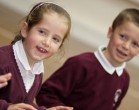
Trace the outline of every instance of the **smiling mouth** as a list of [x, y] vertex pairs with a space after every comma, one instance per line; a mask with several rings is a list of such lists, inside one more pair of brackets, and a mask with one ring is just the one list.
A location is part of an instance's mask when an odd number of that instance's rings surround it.
[[35, 48], [38, 48], [36, 49], [42, 53], [46, 53], [49, 52], [45, 49], [38, 46]]
[[118, 53], [122, 56], [126, 56], [128, 55], [124, 52], [118, 49], [117, 48]]

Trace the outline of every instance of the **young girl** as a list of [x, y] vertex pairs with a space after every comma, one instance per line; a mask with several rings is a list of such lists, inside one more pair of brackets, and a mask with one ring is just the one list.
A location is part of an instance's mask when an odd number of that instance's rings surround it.
[[[42, 81], [42, 76], [44, 72], [43, 60], [50, 57], [55, 54], [58, 50], [60, 48], [63, 46], [63, 43], [67, 38], [69, 34], [71, 26], [71, 22], [70, 15], [67, 13], [68, 12], [59, 6], [52, 3], [39, 3], [35, 5], [27, 16], [25, 20], [22, 25], [21, 29], [19, 33], [12, 42], [12, 45], [8, 45], [3, 47], [0, 47], [0, 71], [1, 75], [5, 74], [10, 72], [12, 74], [12, 78], [11, 79], [6, 87], [0, 89], [0, 110], [44, 110], [47, 108], [43, 107], [38, 107], [37, 105], [33, 104], [34, 99], [40, 89]], [[55, 110], [55, 108], [59, 110], [64, 107], [64, 110], [69, 110], [71, 109], [67, 107], [57, 106], [59, 107], [50, 108], [50, 110]]]
[[63, 66], [59, 69], [49, 78], [44, 83], [37, 97], [37, 103], [40, 105], [44, 105], [50, 107], [58, 105], [62, 105], [71, 106], [76, 110], [116, 110], [120, 104], [122, 100], [126, 94], [129, 86], [129, 76], [125, 68], [125, 64], [129, 61], [134, 57], [139, 54], [139, 10], [135, 9], [125, 9], [117, 16], [112, 25], [108, 30], [108, 34], [109, 42], [107, 46], [101, 46], [97, 51], [93, 52], [89, 52], [78, 55], [68, 59]]

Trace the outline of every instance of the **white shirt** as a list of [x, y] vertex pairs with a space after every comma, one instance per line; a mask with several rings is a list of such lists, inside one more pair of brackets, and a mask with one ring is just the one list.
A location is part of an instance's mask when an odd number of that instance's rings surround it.
[[25, 87], [27, 93], [29, 91], [33, 84], [35, 79], [35, 74], [39, 74], [44, 73], [44, 68], [43, 61], [41, 61], [35, 64], [33, 68], [33, 69], [32, 71], [28, 61], [24, 48], [22, 42], [22, 40], [20, 40], [16, 42], [13, 46], [14, 53], [16, 61], [22, 77]]
[[114, 72], [115, 70], [118, 76], [121, 76], [123, 72], [124, 67], [125, 69], [126, 63], [123, 63], [121, 66], [117, 67], [112, 66], [111, 64], [107, 59], [102, 52], [103, 49], [107, 47], [104, 46], [100, 46], [97, 52], [96, 50], [95, 53], [94, 53], [96, 57], [102, 66], [105, 70], [106, 71], [110, 74], [112, 75]]

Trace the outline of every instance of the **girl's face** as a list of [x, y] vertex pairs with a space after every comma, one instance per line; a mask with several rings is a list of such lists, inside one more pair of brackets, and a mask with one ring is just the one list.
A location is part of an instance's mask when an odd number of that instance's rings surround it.
[[104, 53], [108, 59], [113, 65], [114, 66], [118, 66], [122, 64], [124, 62], [126, 62], [130, 60], [139, 53], [139, 27], [133, 23], [131, 22], [124, 22], [123, 24], [119, 26], [113, 31], [111, 27], [108, 32], [108, 36], [110, 39], [108, 46], [105, 52]]
[[56, 53], [61, 45], [62, 45], [64, 37], [67, 31], [68, 27], [67, 22], [66, 24], [66, 19], [64, 17], [60, 16], [56, 13], [47, 14], [49, 13], [45, 14], [44, 13], [43, 19], [38, 24], [34, 26], [28, 31], [27, 30], [27, 25], [25, 22], [24, 24], [21, 31], [22, 35], [25, 39], [23, 43], [26, 54], [28, 59], [31, 64], [31, 62], [34, 63], [40, 61], [51, 56]]

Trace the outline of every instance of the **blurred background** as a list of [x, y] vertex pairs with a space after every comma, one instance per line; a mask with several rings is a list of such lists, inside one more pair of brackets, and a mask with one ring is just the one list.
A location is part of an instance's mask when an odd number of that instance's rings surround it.
[[[99, 46], [99, 45], [106, 44], [108, 40], [107, 37], [107, 33], [108, 29], [111, 25], [112, 22], [119, 12], [126, 8], [138, 8], [139, 6], [139, 0], [0, 0], [0, 46], [1, 46], [9, 44], [14, 37], [16, 32], [20, 29], [20, 22], [25, 15], [29, 13], [30, 9], [34, 6], [35, 3], [43, 1], [56, 3], [57, 4], [63, 7], [70, 13], [72, 20], [72, 24], [71, 37], [68, 43], [65, 48], [65, 53], [64, 57], [60, 58], [55, 57], [48, 60], [45, 60], [45, 69], [44, 80], [48, 78], [53, 72], [61, 66], [68, 57], [79, 54], [83, 52], [92, 51], [92, 52], [96, 50]], [[139, 75], [139, 54], [138, 56], [128, 63], [126, 67], [130, 74], [131, 78], [130, 87], [127, 94], [118, 110], [139, 110], [139, 104], [138, 106], [139, 98], [139, 79], [138, 81]]]

